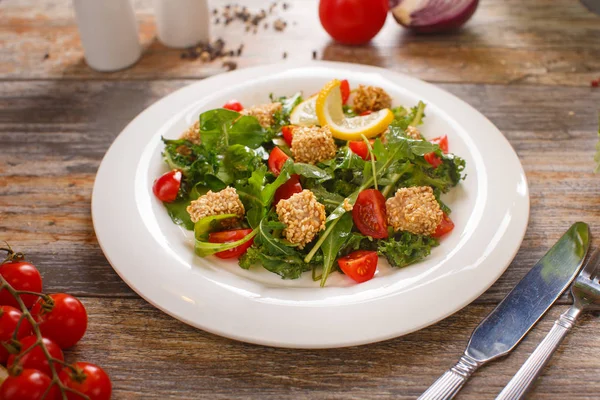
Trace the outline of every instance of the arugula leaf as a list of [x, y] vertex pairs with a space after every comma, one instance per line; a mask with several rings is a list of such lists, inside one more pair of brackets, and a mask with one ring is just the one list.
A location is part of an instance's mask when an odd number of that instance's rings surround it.
[[249, 116], [243, 116], [234, 111], [223, 109], [215, 109], [202, 113], [199, 118], [200, 124], [200, 135], [202, 142], [206, 147], [219, 149], [222, 150], [232, 145], [237, 144], [243, 145], [252, 148], [258, 148], [267, 138], [266, 132], [255, 117]]
[[187, 207], [190, 205], [191, 199], [185, 198], [187, 199], [179, 199], [173, 202], [169, 203], [163, 203], [165, 206], [170, 217], [174, 223], [183, 227], [188, 230], [194, 230], [194, 223], [191, 221], [189, 213], [187, 211]]
[[235, 214], [220, 214], [204, 217], [197, 221], [194, 225], [194, 234], [196, 240], [206, 241], [208, 238], [208, 233], [211, 231], [218, 230], [221, 226], [220, 221], [231, 218], [239, 217]]
[[262, 157], [259, 153], [258, 149], [262, 149], [259, 147], [256, 151], [250, 148], [239, 144], [231, 145], [226, 151], [223, 160], [224, 169], [230, 175], [231, 181], [248, 179], [253, 171], [263, 165]]
[[336, 220], [330, 222], [326, 232], [330, 231], [322, 243], [321, 247], [323, 254], [323, 271], [320, 286], [324, 287], [327, 279], [332, 269], [334, 263], [338, 256], [340, 250], [348, 240], [353, 226], [353, 221], [352, 217], [348, 212]]
[[204, 241], [198, 240], [195, 241], [195, 247], [194, 247], [196, 255], [203, 257], [217, 253], [222, 251], [231, 249], [240, 245], [246, 242], [254, 237], [259, 231], [255, 229], [243, 238], [239, 240], [234, 242], [220, 243], [212, 243]]
[[420, 261], [426, 257], [431, 253], [431, 248], [439, 244], [436, 239], [426, 236], [417, 235], [407, 232], [401, 232], [394, 237], [384, 240], [379, 240], [377, 250], [379, 254], [385, 256], [389, 263], [395, 267], [403, 267]]
[[300, 163], [293, 163], [293, 173], [309, 178], [315, 179], [319, 182], [321, 182], [332, 179], [333, 177], [329, 172], [316, 166], [310, 164]]
[[281, 127], [290, 124], [290, 116], [291, 112], [296, 106], [302, 102], [302, 97], [301, 92], [298, 92], [293, 95], [289, 97], [281, 96], [283, 97], [275, 98], [271, 93], [270, 98], [272, 102], [280, 102], [282, 105], [282, 109], [274, 114], [274, 123], [271, 128], [275, 131], [279, 131]]
[[284, 279], [298, 279], [303, 273], [312, 269], [313, 265], [304, 263], [299, 255], [287, 255], [277, 256], [263, 253], [261, 248], [257, 248], [251, 247], [239, 260], [239, 266], [247, 270], [253, 265], [260, 264], [269, 271], [280, 275]]

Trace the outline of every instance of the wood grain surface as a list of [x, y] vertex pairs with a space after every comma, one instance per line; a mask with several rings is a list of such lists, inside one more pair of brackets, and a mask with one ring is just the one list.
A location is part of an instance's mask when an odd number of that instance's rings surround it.
[[[288, 10], [279, 9], [268, 21], [280, 16], [289, 22], [283, 33], [261, 28], [256, 35], [245, 32], [241, 23], [213, 26], [213, 37], [222, 37], [232, 49], [244, 43], [243, 55], [234, 58], [239, 68], [281, 61], [285, 51], [289, 62], [309, 60], [315, 50], [318, 58], [382, 66], [434, 82], [474, 106], [496, 124], [517, 151], [527, 175], [531, 193], [531, 215], [524, 242], [512, 264], [495, 285], [471, 305], [438, 324], [408, 336], [368, 346], [317, 351], [277, 349], [234, 342], [192, 328], [160, 312], [138, 297], [113, 271], [98, 246], [91, 221], [90, 200], [95, 174], [104, 153], [123, 127], [148, 105], [178, 88], [223, 70], [220, 60], [205, 64], [181, 58], [181, 50], [167, 49], [156, 41], [151, 0], [135, 1], [144, 53], [135, 67], [111, 74], [96, 73], [85, 64], [69, 0], [2, 0], [0, 4], [0, 238], [27, 252], [42, 272], [47, 292], [66, 291], [82, 297], [91, 318], [86, 339], [66, 354], [69, 360], [87, 360], [105, 366], [113, 379], [116, 399], [264, 399], [414, 399], [460, 356], [471, 331], [573, 222], [580, 220], [590, 223], [594, 237], [600, 235], [600, 176], [592, 174], [600, 98], [600, 89], [590, 88], [590, 80], [600, 78], [600, 19], [573, 0], [483, 0], [473, 20], [462, 31], [448, 35], [415, 36], [404, 31], [391, 19], [370, 46], [346, 47], [331, 42], [318, 23], [315, 0], [289, 0]], [[532, 392], [531, 399], [600, 399], [600, 320], [588, 315], [567, 339]], [[539, 342], [570, 301], [566, 294], [512, 355], [479, 371], [460, 395], [460, 399], [493, 399]], [[254, 11], [269, 4], [258, 0], [239, 1]], [[211, 1], [211, 7], [220, 8], [227, 2]]]

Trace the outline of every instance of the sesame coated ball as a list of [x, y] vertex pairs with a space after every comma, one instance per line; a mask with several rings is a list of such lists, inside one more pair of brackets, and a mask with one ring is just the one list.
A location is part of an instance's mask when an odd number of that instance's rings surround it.
[[334, 158], [336, 154], [337, 148], [330, 130], [328, 126], [320, 127], [314, 126], [302, 126], [294, 127], [293, 132], [293, 137], [291, 149], [295, 162], [314, 164]]
[[426, 235], [430, 235], [434, 233], [437, 227], [442, 222], [443, 213], [434, 195], [432, 188], [427, 186], [403, 188], [398, 189], [394, 197], [389, 198], [386, 202], [386, 208], [388, 220], [388, 224], [393, 227], [394, 231], [407, 231], [415, 234]]
[[210, 191], [206, 194], [201, 196], [196, 200], [192, 201], [190, 205], [186, 209], [190, 216], [191, 220], [195, 223], [199, 220], [205, 217], [210, 216], [228, 214], [234, 214], [239, 217], [221, 221], [221, 225], [228, 227], [236, 225], [243, 216], [245, 212], [244, 207], [237, 193], [235, 188], [228, 187], [218, 192], [214, 192]]
[[270, 127], [274, 122], [274, 114], [277, 112], [282, 110], [282, 104], [279, 102], [272, 103], [268, 103], [244, 109], [239, 114], [256, 117], [261, 126], [265, 128]]
[[283, 231], [283, 233], [287, 240], [294, 244], [298, 244], [300, 249], [313, 240], [320, 231], [325, 229], [325, 209], [324, 205], [318, 202], [314, 194], [309, 190], [304, 189], [302, 192], [292, 195], [289, 199], [280, 200], [276, 207], [279, 220], [287, 226]]
[[182, 134], [181, 139], [189, 140], [191, 142], [195, 144], [200, 144], [200, 136], [199, 121], [197, 121], [191, 126]]
[[390, 97], [385, 90], [379, 87], [371, 86], [359, 85], [357, 89], [353, 93], [353, 109], [358, 114], [368, 111], [378, 111], [386, 108], [390, 108], [392, 103], [391, 97]]

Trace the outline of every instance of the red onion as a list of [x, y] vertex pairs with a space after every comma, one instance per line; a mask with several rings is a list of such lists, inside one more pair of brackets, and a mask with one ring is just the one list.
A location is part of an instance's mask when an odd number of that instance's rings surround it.
[[478, 0], [390, 0], [390, 9], [396, 21], [405, 27], [420, 33], [430, 33], [446, 31], [458, 28], [468, 21], [475, 11], [479, 2]]

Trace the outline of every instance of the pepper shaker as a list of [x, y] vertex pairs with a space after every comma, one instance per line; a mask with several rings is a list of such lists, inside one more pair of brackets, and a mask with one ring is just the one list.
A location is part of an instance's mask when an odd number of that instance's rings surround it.
[[136, 20], [131, 0], [73, 0], [76, 19], [84, 51], [85, 59], [89, 66], [96, 70], [105, 72], [123, 69], [135, 63], [141, 57], [141, 46], [139, 40]]
[[159, 40], [168, 47], [181, 48], [190, 47], [202, 42], [208, 42], [209, 38], [209, 12], [207, 0], [155, 0], [155, 15]]

